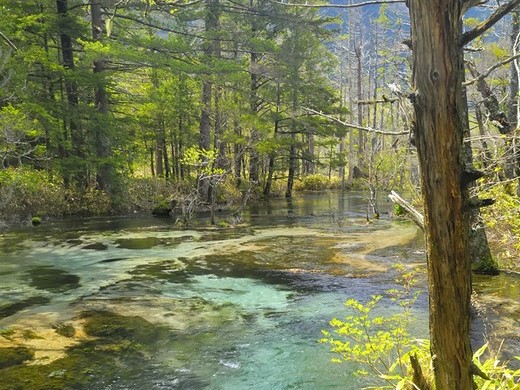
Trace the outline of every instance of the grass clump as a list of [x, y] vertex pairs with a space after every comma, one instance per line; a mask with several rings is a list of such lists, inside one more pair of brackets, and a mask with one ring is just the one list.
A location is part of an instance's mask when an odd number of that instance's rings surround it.
[[333, 189], [339, 189], [341, 186], [341, 182], [339, 178], [335, 177], [330, 178], [324, 175], [318, 174], [314, 174], [303, 177], [299, 182], [295, 183], [295, 190], [300, 191], [319, 191]]

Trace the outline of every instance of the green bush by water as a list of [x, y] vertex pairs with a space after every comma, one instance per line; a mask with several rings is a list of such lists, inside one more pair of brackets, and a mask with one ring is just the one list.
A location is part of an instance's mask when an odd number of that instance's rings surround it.
[[[323, 336], [319, 342], [329, 344], [330, 350], [335, 356], [330, 360], [335, 363], [351, 362], [357, 364], [359, 368], [354, 374], [365, 377], [371, 389], [417, 389], [412, 380], [413, 372], [410, 362], [412, 356], [418, 360], [429, 389], [435, 389], [433, 378], [432, 363], [429, 340], [414, 339], [408, 331], [413, 320], [411, 310], [420, 293], [415, 289], [417, 269], [405, 273], [403, 266], [397, 265], [402, 275], [395, 280], [403, 287], [388, 291], [389, 297], [398, 303], [402, 311], [392, 316], [376, 315], [382, 296], [372, 296], [370, 300], [364, 304], [354, 299], [347, 300], [345, 305], [352, 314], [346, 316], [345, 320], [334, 318], [329, 322], [333, 330], [322, 330]], [[520, 370], [510, 369], [498, 359], [498, 353], [481, 360], [488, 348], [488, 343], [474, 353], [473, 363], [484, 373], [484, 377], [473, 377], [479, 390], [511, 390], [520, 388]]]
[[324, 175], [318, 174], [314, 174], [302, 178], [299, 182], [295, 183], [295, 190], [300, 191], [318, 191], [330, 189], [337, 189], [341, 188], [341, 180], [337, 177], [331, 177], [331, 179]]
[[481, 193], [479, 197], [486, 198], [493, 198], [496, 202], [490, 207], [486, 207], [481, 209], [483, 220], [486, 226], [488, 236], [491, 246], [497, 249], [496, 261], [501, 269], [509, 269], [520, 270], [520, 199], [515, 193], [511, 182], [495, 186]]

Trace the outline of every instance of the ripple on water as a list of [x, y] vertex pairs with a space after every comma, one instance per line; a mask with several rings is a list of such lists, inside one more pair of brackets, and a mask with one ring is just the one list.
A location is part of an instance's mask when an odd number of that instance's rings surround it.
[[[76, 331], [56, 336], [61, 344], [51, 344], [56, 351], [69, 353], [64, 361], [55, 360], [37, 372], [41, 381], [58, 388], [99, 389], [206, 389], [241, 390], [361, 388], [363, 384], [351, 376], [351, 366], [330, 364], [328, 349], [315, 343], [329, 319], [346, 315], [343, 303], [347, 297], [363, 301], [392, 287], [394, 272], [387, 272], [394, 261], [416, 263], [424, 257], [424, 252], [416, 253], [417, 228], [411, 224], [398, 225], [388, 220], [375, 221], [368, 226], [363, 218], [367, 202], [358, 196], [353, 208], [317, 210], [307, 204], [300, 211], [298, 202], [275, 209], [271, 215], [260, 210], [250, 219], [260, 223], [253, 228], [188, 231], [175, 229], [164, 221], [145, 226], [143, 221], [87, 223], [70, 234], [43, 235], [41, 239], [28, 236], [0, 264], [0, 271], [9, 276], [3, 280], [2, 302], [6, 299], [5, 313], [16, 312], [2, 320], [2, 324], [21, 333], [26, 328], [44, 337], [37, 349], [43, 351], [46, 336], [50, 341], [62, 323]], [[18, 310], [18, 304], [40, 293], [52, 301]], [[77, 287], [61, 292], [52, 289], [61, 281], [67, 286], [66, 274], [78, 276]], [[426, 301], [425, 297], [418, 309], [418, 334], [426, 329]], [[31, 372], [21, 365], [17, 376], [2, 376], [2, 380], [33, 380]], [[84, 333], [86, 311], [99, 320], [97, 328]], [[513, 302], [496, 298], [495, 309], [505, 316]], [[38, 273], [48, 276], [31, 287], [31, 270]], [[100, 250], [80, 248], [97, 243]], [[383, 309], [389, 314], [393, 310], [389, 301]], [[12, 298], [19, 293], [19, 302]]]

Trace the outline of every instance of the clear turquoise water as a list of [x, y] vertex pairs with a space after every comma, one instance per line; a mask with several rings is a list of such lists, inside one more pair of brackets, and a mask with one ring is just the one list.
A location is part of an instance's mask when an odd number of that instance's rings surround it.
[[[424, 254], [420, 232], [412, 224], [393, 221], [385, 215], [378, 221], [365, 222], [366, 202], [362, 193], [309, 195], [289, 204], [282, 200], [252, 206], [244, 213], [242, 226], [223, 229], [179, 229], [171, 221], [138, 216], [124, 218], [47, 222], [41, 226], [3, 234], [0, 256], [0, 308], [33, 297], [44, 297], [49, 302], [32, 305], [0, 319], [0, 329], [34, 327], [36, 333], [43, 328], [73, 321], [85, 310], [108, 311], [128, 316], [138, 316], [167, 329], [149, 343], [145, 360], [123, 355], [118, 357], [122, 372], [96, 372], [82, 388], [98, 389], [357, 389], [366, 384], [352, 375], [355, 366], [331, 364], [327, 346], [316, 343], [331, 317], [344, 317], [347, 313], [342, 303], [349, 297], [367, 301], [371, 294], [379, 294], [394, 286], [393, 263], [400, 262], [410, 265], [423, 262]], [[427, 299], [424, 293], [417, 303], [414, 333], [424, 338], [427, 331]], [[382, 308], [392, 314], [396, 309], [391, 301], [385, 299]]]

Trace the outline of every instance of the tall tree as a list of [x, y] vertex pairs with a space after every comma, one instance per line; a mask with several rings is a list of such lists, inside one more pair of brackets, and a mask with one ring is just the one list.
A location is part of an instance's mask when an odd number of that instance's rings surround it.
[[[203, 150], [209, 151], [211, 147], [212, 110], [213, 84], [212, 76], [208, 74], [203, 80], [202, 85], [201, 106], [200, 129], [199, 147]], [[209, 62], [213, 61], [219, 45], [216, 36], [219, 26], [220, 9], [219, 0], [206, 0], [205, 5], [205, 32], [206, 34], [204, 46], [204, 54]], [[209, 199], [210, 195], [210, 188], [208, 179], [204, 178], [199, 181], [199, 195], [204, 199]], [[209, 162], [205, 161], [202, 163], [206, 164]]]
[[442, 0], [432, 3], [416, 0], [408, 0], [411, 24], [413, 59], [413, 91], [412, 98], [415, 115], [414, 131], [420, 164], [425, 213], [425, 230], [429, 277], [428, 287], [429, 293], [430, 333], [436, 389], [473, 389], [471, 362], [472, 354], [469, 340], [471, 281], [471, 263], [469, 253], [469, 235], [468, 210], [483, 204], [477, 199], [469, 199], [467, 185], [476, 178], [465, 166], [463, 139], [466, 110], [464, 103], [462, 86], [464, 71], [463, 46], [488, 29], [515, 5], [520, 1], [513, 0], [472, 30], [463, 33], [462, 22], [464, 12], [474, 3], [470, 1]]
[[[96, 179], [98, 188], [106, 191], [110, 193], [114, 190], [114, 168], [109, 160], [111, 156], [111, 142], [108, 125], [109, 121], [108, 115], [109, 111], [109, 107], [108, 95], [106, 87], [106, 60], [103, 58], [96, 58], [93, 63], [93, 71], [96, 76], [94, 88], [94, 104], [97, 114], [94, 123], [94, 138], [95, 152], [98, 162]], [[105, 30], [105, 23], [104, 23], [100, 0], [90, 0], [90, 4], [92, 31], [92, 40], [95, 42], [100, 42]]]
[[[65, 86], [68, 104], [67, 111], [67, 116], [68, 120], [64, 121], [65, 133], [70, 130], [73, 152], [76, 157], [84, 157], [82, 150], [84, 147], [84, 138], [80, 127], [78, 111], [79, 100], [77, 83], [74, 79], [72, 74], [75, 68], [74, 56], [70, 25], [68, 13], [68, 0], [57, 0], [58, 25], [61, 45], [61, 54], [63, 66], [66, 72], [65, 77]], [[65, 135], [66, 139], [69, 136]]]
[[[519, 99], [520, 67], [520, 61], [516, 58], [512, 63], [510, 68], [509, 97], [509, 101], [508, 120], [513, 130], [514, 138], [512, 144], [512, 149], [514, 152], [514, 156], [512, 165], [516, 168], [513, 169], [517, 176], [520, 176], [520, 145], [518, 145], [518, 129], [520, 113]], [[520, 9], [517, 8], [513, 10], [511, 17], [511, 33], [510, 38], [511, 52], [512, 56], [517, 54], [520, 46]], [[520, 180], [517, 189], [517, 193], [520, 197]]]

